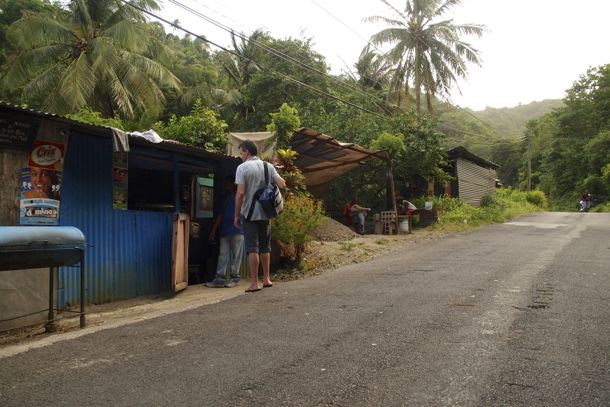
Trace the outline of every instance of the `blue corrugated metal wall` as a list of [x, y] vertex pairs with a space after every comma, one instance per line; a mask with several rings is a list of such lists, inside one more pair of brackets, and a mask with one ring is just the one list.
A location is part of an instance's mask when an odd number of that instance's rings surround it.
[[[68, 145], [64, 167], [60, 213], [60, 225], [79, 227], [90, 245], [86, 251], [86, 293], [87, 303], [102, 303], [157, 293], [170, 289], [171, 277], [172, 213], [112, 210], [112, 149], [110, 139], [72, 133]], [[58, 305], [61, 309], [67, 304], [78, 304], [80, 290], [79, 269], [62, 267], [59, 274]]]

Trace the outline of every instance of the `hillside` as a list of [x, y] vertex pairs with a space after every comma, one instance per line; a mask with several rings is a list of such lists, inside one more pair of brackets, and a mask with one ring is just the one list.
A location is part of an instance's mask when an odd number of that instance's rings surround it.
[[537, 118], [563, 105], [562, 101], [558, 99], [548, 99], [538, 102], [534, 102], [527, 104], [509, 108], [494, 108], [488, 107], [484, 110], [480, 111], [472, 111], [467, 109], [478, 118], [491, 126], [501, 135], [507, 138], [518, 138], [522, 136], [527, 121]]

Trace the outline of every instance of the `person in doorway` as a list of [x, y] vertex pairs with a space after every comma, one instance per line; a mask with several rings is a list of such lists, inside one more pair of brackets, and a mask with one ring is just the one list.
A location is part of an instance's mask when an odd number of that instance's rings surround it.
[[60, 177], [57, 171], [48, 169], [31, 166], [30, 169], [30, 173], [31, 189], [27, 190], [23, 192], [23, 197], [28, 199], [41, 198], [60, 200], [60, 186], [61, 184]]
[[350, 213], [352, 218], [352, 224], [356, 233], [363, 235], [365, 230], [365, 218], [367, 214], [371, 211], [371, 208], [368, 208], [360, 206], [354, 197], [351, 201]]
[[[285, 180], [279, 175], [274, 167], [264, 162], [257, 157], [258, 149], [252, 140], [245, 140], [239, 147], [240, 155], [243, 162], [237, 168], [235, 180], [237, 185], [236, 200], [234, 215], [234, 227], [242, 227], [242, 219], [251, 280], [246, 292], [260, 291], [258, 275], [259, 263], [263, 269], [263, 287], [272, 287], [273, 284], [270, 279], [270, 224], [262, 208], [254, 202], [254, 196], [257, 190], [265, 185], [264, 165], [268, 166], [270, 179], [279, 187], [283, 189], [286, 185]], [[252, 205], [255, 205], [250, 215], [248, 216]]]
[[233, 222], [233, 217], [235, 210], [236, 193], [234, 176], [227, 176], [224, 183], [225, 193], [223, 200], [222, 212], [218, 213], [213, 224], [209, 237], [209, 241], [215, 241], [217, 232], [220, 226], [219, 253], [215, 279], [205, 284], [208, 287], [216, 288], [225, 287], [233, 287], [239, 284], [240, 274], [239, 274], [243, 250], [244, 235], [242, 229], [235, 226]]

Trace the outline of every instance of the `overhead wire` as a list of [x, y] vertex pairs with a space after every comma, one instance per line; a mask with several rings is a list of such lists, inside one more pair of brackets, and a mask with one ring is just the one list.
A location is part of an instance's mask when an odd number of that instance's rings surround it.
[[[139, 6], [131, 3], [126, 0], [120, 0], [121, 2], [142, 12], [149, 16], [154, 18], [195, 37], [220, 49], [232, 55], [249, 61], [257, 64], [257, 62], [253, 60], [228, 49], [210, 40], [205, 37], [195, 33], [150, 11]], [[376, 116], [381, 118], [385, 118], [385, 116], [343, 99], [300, 81], [280, 72], [267, 68], [262, 68], [265, 70], [313, 91], [327, 97], [338, 101], [362, 111]]]
[[351, 91], [357, 93], [370, 99], [375, 103], [379, 102], [378, 98], [368, 93], [364, 92], [360, 89], [347, 83], [343, 82], [323, 71], [274, 48], [247, 37], [228, 26], [192, 8], [177, 0], [168, 0], [173, 4], [215, 26], [230, 33], [235, 36], [256, 46], [282, 59], [287, 62], [295, 64], [302, 68], [309, 70], [332, 81], [339, 86]]
[[[312, 71], [332, 80], [339, 85], [345, 88], [370, 98], [377, 104], [379, 100], [373, 96], [357, 88], [340, 81], [332, 76], [293, 57], [277, 50], [273, 48], [250, 39], [243, 35], [238, 33], [232, 28], [207, 16], [176, 0], [168, 0], [173, 4], [194, 15], [242, 39], [242, 40], [251, 42], [258, 47], [280, 58], [289, 63], [296, 64], [301, 67]], [[124, 0], [120, 0], [125, 4], [135, 8], [142, 12], [171, 26], [195, 37], [237, 57], [254, 63], [260, 66], [260, 63], [226, 48], [218, 44], [175, 23], [163, 18], [148, 10], [133, 4]], [[280, 76], [313, 91], [362, 111], [382, 118], [387, 117], [383, 115], [336, 96], [277, 71], [267, 68], [262, 69]], [[466, 131], [452, 127], [441, 122], [437, 122], [438, 125], [447, 129], [463, 134], [486, 138], [487, 136]], [[360, 38], [363, 38], [356, 32], [313, 0], [310, 0], [346, 27]], [[493, 129], [492, 126], [466, 111], [470, 115]], [[393, 107], [404, 111], [406, 110], [398, 105]], [[210, 10], [217, 12], [209, 7], [206, 7]], [[390, 108], [393, 106], [387, 105], [386, 107]]]

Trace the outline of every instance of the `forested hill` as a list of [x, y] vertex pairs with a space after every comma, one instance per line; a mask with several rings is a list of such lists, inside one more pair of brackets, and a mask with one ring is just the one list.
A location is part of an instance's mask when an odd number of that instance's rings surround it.
[[470, 111], [470, 112], [493, 128], [502, 136], [508, 138], [518, 138], [522, 136], [525, 129], [525, 124], [530, 120], [536, 119], [551, 111], [556, 108], [563, 106], [562, 100], [556, 99], [547, 99], [539, 102], [535, 102], [510, 108], [494, 108], [488, 107], [484, 110], [480, 111]]

